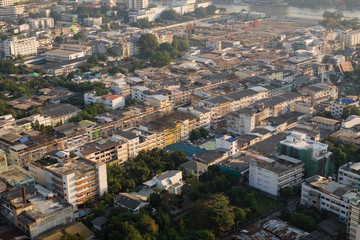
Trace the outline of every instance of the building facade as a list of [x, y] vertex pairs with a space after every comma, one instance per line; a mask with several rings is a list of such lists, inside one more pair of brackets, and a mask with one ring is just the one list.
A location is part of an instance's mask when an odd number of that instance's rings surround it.
[[4, 41], [5, 58], [6, 57], [11, 58], [20, 55], [25, 56], [30, 55], [37, 54], [37, 42], [35, 37], [21, 38], [14, 37]]

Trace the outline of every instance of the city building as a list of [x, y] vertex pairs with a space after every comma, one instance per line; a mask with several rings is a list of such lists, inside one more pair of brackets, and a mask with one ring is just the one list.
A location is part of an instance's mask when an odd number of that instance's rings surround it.
[[357, 193], [350, 188], [346, 186], [326, 178], [318, 175], [315, 175], [311, 177], [304, 180], [306, 181], [302, 183], [301, 200], [301, 204], [314, 207], [320, 210], [325, 210], [336, 215], [340, 220], [346, 221], [348, 218], [349, 205], [351, 200], [355, 197]]
[[280, 141], [278, 147], [278, 151], [282, 154], [301, 160], [305, 165], [305, 176], [308, 177], [320, 174], [327, 176], [332, 176], [333, 174], [334, 163], [330, 157], [332, 153], [328, 151], [328, 145], [323, 143], [317, 142], [309, 139], [306, 134], [298, 132], [292, 131], [286, 138], [285, 140]]
[[61, 158], [48, 155], [40, 159], [29, 164], [28, 166], [30, 174], [35, 177], [36, 182], [44, 186], [58, 196], [64, 199], [73, 206], [74, 210], [83, 207], [86, 200], [95, 196], [102, 196], [107, 190], [107, 182], [106, 163], [95, 163], [85, 158], [72, 159], [68, 157]]
[[344, 31], [340, 34], [340, 41], [342, 42], [343, 46], [347, 47], [351, 47], [355, 46], [360, 43], [360, 31], [358, 30], [353, 30], [349, 29]]
[[11, 165], [11, 166], [1, 169], [0, 170], [0, 182], [4, 183], [8, 186], [12, 188], [20, 187], [30, 185], [35, 185], [35, 178], [22, 168], [16, 165]]
[[25, 9], [23, 5], [10, 5], [6, 6], [0, 7], [0, 18], [4, 18], [7, 17], [11, 18], [16, 17], [19, 15], [24, 13]]
[[4, 43], [5, 57], [10, 58], [15, 57], [19, 55], [25, 56], [30, 55], [37, 54], [37, 44], [36, 37], [20, 38], [16, 37], [12, 37], [12, 38], [5, 40]]
[[11, 190], [0, 193], [0, 210], [5, 217], [17, 227], [23, 231], [32, 239], [43, 233], [48, 231], [60, 225], [70, 223], [74, 221], [74, 211], [72, 205], [57, 197], [45, 188], [39, 185], [29, 185], [21, 188], [15, 188]]
[[62, 62], [76, 59], [81, 58], [85, 56], [84, 52], [72, 51], [63, 50], [59, 49], [54, 49], [56, 50], [51, 50], [46, 52], [45, 55], [45, 60], [51, 62]]
[[97, 25], [95, 26], [100, 26], [102, 23], [102, 17], [97, 17], [99, 18], [94, 17], [90, 17], [88, 18], [84, 18], [84, 26], [93, 27], [91, 26]]
[[137, 156], [139, 151], [140, 145], [140, 137], [137, 133], [139, 132], [134, 129], [130, 129], [126, 131], [115, 131], [113, 135], [113, 137], [125, 139], [127, 143], [128, 154], [129, 158], [133, 158]]
[[332, 84], [328, 83], [318, 83], [316, 84], [311, 85], [301, 88], [299, 91], [301, 94], [306, 95], [311, 97], [311, 102], [313, 105], [317, 105], [323, 102], [331, 99], [334, 100], [338, 98], [338, 87]]
[[130, 9], [134, 9], [136, 10], [148, 8], [148, 0], [127, 0], [126, 3], [127, 8]]
[[228, 152], [229, 152], [229, 156], [235, 155], [239, 150], [238, 151], [237, 139], [228, 135], [220, 135], [216, 137], [216, 149], [218, 150], [222, 149]]
[[360, 190], [360, 163], [355, 163], [349, 162], [339, 167], [338, 174], [338, 182], [344, 185]]
[[29, 24], [30, 28], [35, 29], [41, 29], [46, 28], [44, 29], [53, 28], [54, 26], [54, 19], [52, 18], [39, 18], [37, 19], [33, 19], [29, 20]]
[[128, 142], [123, 139], [112, 138], [110, 139], [106, 139], [88, 143], [83, 146], [79, 147], [75, 149], [75, 153], [80, 156], [83, 156], [91, 161], [99, 163], [116, 164], [120, 164], [128, 160]]
[[80, 114], [81, 110], [78, 108], [70, 104], [64, 104], [61, 103], [57, 104], [53, 104], [42, 109], [44, 116], [52, 117], [51, 118], [51, 124], [54, 128], [58, 123], [62, 123], [63, 124], [68, 123], [71, 118], [76, 116]]
[[125, 100], [123, 96], [119, 95], [109, 95], [97, 96], [95, 92], [84, 93], [84, 101], [86, 105], [88, 105], [96, 103], [101, 103], [105, 104], [106, 108], [113, 110], [118, 109], [116, 108], [124, 107], [125, 105]]
[[347, 219], [347, 235], [349, 240], [355, 240], [359, 239], [360, 235], [360, 195], [358, 194], [357, 193], [355, 197], [354, 195], [350, 202], [349, 207]]
[[156, 176], [150, 180], [143, 183], [147, 188], [151, 189], [155, 189], [166, 190], [171, 193], [177, 195], [181, 194], [181, 188], [182, 188], [184, 184], [182, 180], [182, 171], [179, 171], [173, 170], [171, 171], [167, 171]]
[[359, 107], [359, 101], [349, 98], [340, 98], [342, 99], [338, 99], [331, 103], [330, 107], [330, 111], [332, 116], [338, 119], [341, 119], [342, 117], [344, 108], [352, 106], [356, 106]]
[[115, 80], [111, 82], [110, 89], [114, 91], [115, 94], [123, 96], [125, 99], [129, 99], [130, 97], [131, 92], [130, 89], [130, 85], [128, 84], [123, 80]]
[[14, 5], [14, 0], [1, 0], [0, 3], [0, 7], [2, 7]]
[[304, 176], [304, 163], [299, 160], [283, 155], [281, 155], [273, 158], [269, 158], [264, 156], [260, 156], [255, 159], [251, 160], [249, 166], [249, 185], [255, 188], [268, 193], [275, 196], [279, 196], [279, 189], [286, 187], [290, 187], [299, 185], [303, 182]]

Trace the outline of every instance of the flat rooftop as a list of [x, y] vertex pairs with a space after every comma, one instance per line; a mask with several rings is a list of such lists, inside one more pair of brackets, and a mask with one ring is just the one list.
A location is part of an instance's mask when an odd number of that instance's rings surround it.
[[88, 160], [82, 159], [78, 159], [65, 163], [59, 163], [55, 165], [46, 168], [50, 171], [59, 176], [66, 175], [70, 174], [75, 172], [75, 176], [76, 178], [80, 178], [85, 175], [89, 173], [90, 171], [94, 171], [95, 169], [94, 163]]
[[24, 170], [22, 168], [14, 166], [11, 166], [5, 169], [1, 170], [0, 171], [0, 179], [2, 179], [6, 182], [12, 187], [21, 186], [35, 181], [33, 177]]

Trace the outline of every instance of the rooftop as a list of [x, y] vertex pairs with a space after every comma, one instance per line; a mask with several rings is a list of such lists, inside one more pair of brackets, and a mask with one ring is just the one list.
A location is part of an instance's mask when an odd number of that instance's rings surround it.
[[0, 179], [2, 179], [12, 187], [18, 187], [32, 183], [36, 182], [35, 181], [34, 177], [32, 176], [25, 170], [20, 167], [15, 166], [11, 166], [0, 171]]
[[80, 178], [84, 176], [85, 175], [89, 174], [90, 171], [95, 171], [95, 164], [92, 162], [88, 160], [84, 159], [78, 159], [76, 160], [71, 161], [64, 163], [60, 163], [47, 167], [48, 170], [61, 177], [62, 175], [66, 175], [74, 173], [76, 178]]
[[61, 104], [54, 104], [43, 108], [42, 110], [44, 114], [53, 118], [57, 118], [59, 117], [68, 115], [81, 112], [82, 111], [78, 108], [70, 104], [63, 104], [59, 103]]

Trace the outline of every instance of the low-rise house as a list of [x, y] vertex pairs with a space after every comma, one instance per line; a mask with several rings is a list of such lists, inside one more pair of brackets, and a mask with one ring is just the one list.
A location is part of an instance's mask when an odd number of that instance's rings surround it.
[[113, 110], [118, 109], [116, 108], [124, 107], [125, 105], [125, 99], [123, 96], [119, 95], [109, 95], [97, 96], [95, 92], [84, 93], [84, 101], [86, 105], [88, 105], [96, 103], [101, 103], [105, 104], [106, 108]]
[[184, 170], [198, 177], [207, 171], [208, 166], [205, 164], [197, 161], [191, 160], [188, 161], [180, 165], [180, 167], [184, 168]]
[[328, 83], [319, 83], [304, 87], [298, 91], [304, 95], [307, 95], [311, 97], [311, 103], [315, 105], [317, 105], [322, 102], [332, 99], [334, 100], [337, 99], [338, 95], [338, 87], [332, 84]]
[[152, 179], [144, 183], [145, 186], [151, 189], [158, 188], [156, 189], [166, 190], [173, 194], [177, 195], [181, 193], [181, 189], [183, 186], [182, 176], [182, 172], [180, 171], [173, 170], [171, 171], [167, 171], [156, 176]]
[[311, 123], [312, 121], [313, 125], [320, 127], [319, 128], [331, 131], [335, 131], [339, 129], [340, 127], [340, 121], [338, 120], [327, 118], [318, 116], [314, 116], [316, 117], [311, 118]]
[[135, 194], [125, 193], [121, 193], [119, 194], [114, 196], [113, 198], [114, 206], [118, 207], [122, 207], [127, 209], [131, 212], [134, 213], [138, 213], [140, 209], [149, 205], [149, 202], [146, 201], [142, 199], [142, 198]]

